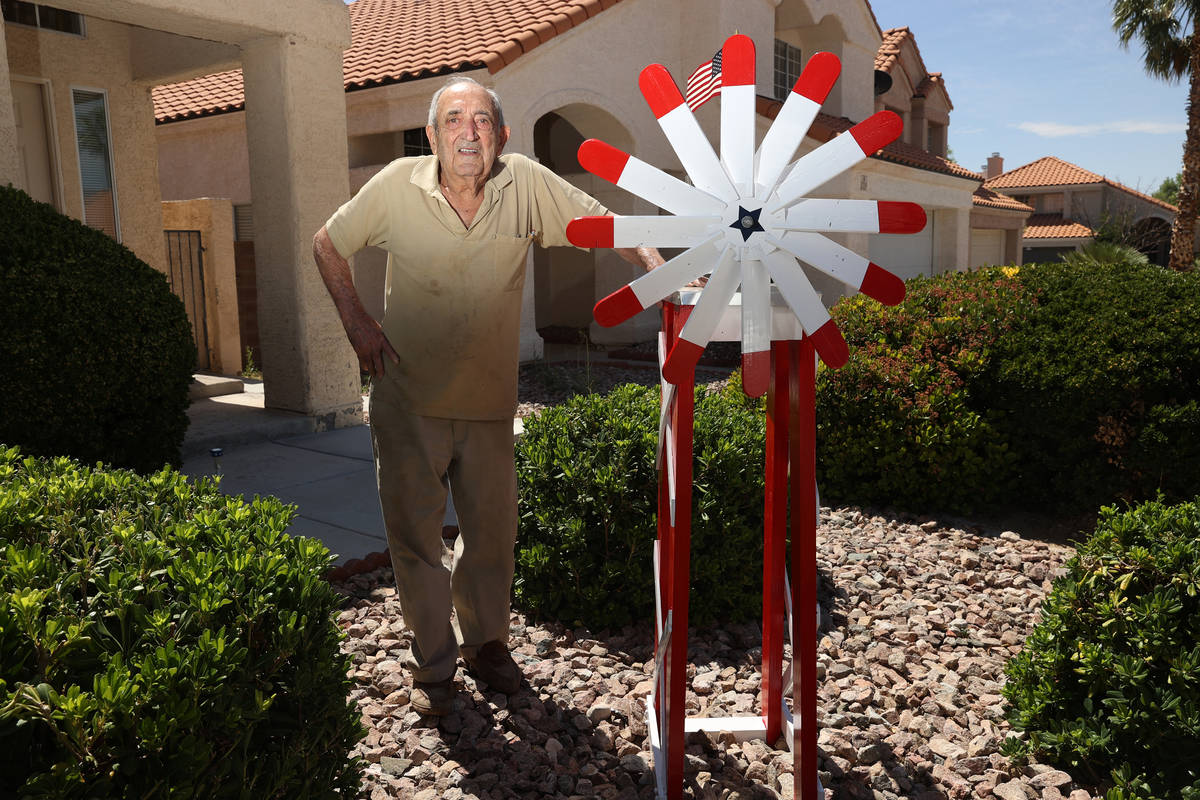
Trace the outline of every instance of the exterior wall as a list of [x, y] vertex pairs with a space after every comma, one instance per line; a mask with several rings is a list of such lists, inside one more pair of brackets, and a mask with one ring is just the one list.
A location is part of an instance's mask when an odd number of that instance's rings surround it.
[[230, 113], [156, 126], [155, 132], [158, 145], [158, 167], [163, 201], [176, 201], [202, 197], [228, 198], [234, 205], [249, 204], [251, 200], [248, 145], [246, 140], [245, 111]]
[[[864, 2], [838, 2], [834, 0], [783, 0], [775, 11], [774, 30], [768, 30], [760, 41], [770, 41], [775, 35], [800, 48], [805, 59], [820, 51], [831, 52], [841, 60], [842, 72], [823, 108], [824, 112], [837, 116], [845, 116], [856, 121], [864, 119], [875, 111], [874, 82], [874, 58], [880, 44], [880, 32]], [[771, 75], [769, 62], [765, 67], [760, 64], [760, 74]], [[726, 30], [731, 30], [738, 25], [736, 18]]]
[[15, 132], [16, 128], [7, 54], [7, 25], [0, 18], [0, 133], [14, 132], [14, 135], [0, 135], [0, 185], [12, 184], [21, 185], [21, 172]]
[[83, 219], [83, 203], [71, 88], [102, 90], [106, 96], [119, 225], [120, 241], [153, 267], [166, 271], [166, 259], [159, 194], [157, 161], [146, 155], [156, 152], [150, 86], [134, 83], [130, 63], [130, 28], [126, 25], [87, 16], [84, 37], [14, 25], [4, 25], [10, 76], [48, 80], [50, 107], [58, 139], [54, 144], [62, 178], [62, 212], [78, 219]]
[[170, 230], [200, 230], [203, 249], [203, 270], [207, 329], [211, 371], [220, 374], [236, 374], [241, 369], [241, 349], [234, 256], [232, 206], [228, 199], [201, 198], [183, 202], [163, 202], [162, 207], [163, 228]]

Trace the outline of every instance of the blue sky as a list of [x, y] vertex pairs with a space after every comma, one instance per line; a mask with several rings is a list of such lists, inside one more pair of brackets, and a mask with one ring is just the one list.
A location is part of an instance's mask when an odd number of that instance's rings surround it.
[[1128, 50], [1122, 49], [1112, 28], [1110, 0], [871, 0], [881, 29], [909, 26], [928, 70], [943, 73], [953, 106], [949, 136], [954, 158], [965, 167], [978, 170], [996, 150], [1004, 157], [1006, 171], [1045, 156], [1055, 156], [1150, 194], [1180, 170], [1186, 123], [1186, 82], [1169, 84], [1144, 72], [1140, 48], [1133, 42]]

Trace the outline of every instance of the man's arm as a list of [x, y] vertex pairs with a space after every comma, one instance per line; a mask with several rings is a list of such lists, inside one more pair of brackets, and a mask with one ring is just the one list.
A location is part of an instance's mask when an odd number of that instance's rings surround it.
[[624, 260], [636, 266], [642, 266], [647, 272], [663, 264], [664, 260], [656, 248], [643, 246], [635, 248], [614, 248], [615, 252]]
[[395, 363], [399, 362], [398, 356], [383, 332], [379, 323], [366, 312], [355, 288], [349, 263], [339, 254], [323, 226], [313, 238], [313, 251], [318, 269], [337, 309], [348, 337], [360, 361], [360, 367], [374, 377], [383, 376], [385, 356]]

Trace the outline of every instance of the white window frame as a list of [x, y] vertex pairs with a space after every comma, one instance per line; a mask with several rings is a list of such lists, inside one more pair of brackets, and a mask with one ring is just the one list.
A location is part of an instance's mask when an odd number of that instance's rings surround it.
[[120, 216], [116, 176], [118, 171], [113, 143], [109, 97], [107, 89], [72, 84], [69, 88], [71, 95], [72, 124], [74, 128], [76, 160], [79, 178], [80, 217], [86, 226], [86, 202], [83, 186], [83, 174], [78, 121], [74, 95], [76, 91], [95, 93], [102, 96], [104, 104], [107, 144], [109, 158], [111, 191], [115, 232], [115, 241], [122, 243], [122, 229]]

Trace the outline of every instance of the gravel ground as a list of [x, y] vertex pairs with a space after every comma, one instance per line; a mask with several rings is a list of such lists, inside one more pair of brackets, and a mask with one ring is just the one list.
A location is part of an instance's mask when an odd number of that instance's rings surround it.
[[[826, 797], [872, 800], [993, 797], [1003, 800], [1088, 800], [1091, 790], [1066, 773], [1038, 763], [1017, 769], [998, 751], [1009, 732], [1000, 695], [1005, 661], [1017, 652], [1035, 622], [1041, 600], [1073, 550], [1047, 538], [1035, 523], [1015, 531], [969, 521], [874, 515], [855, 508], [823, 509], [817, 544], [822, 622], [818, 652], [820, 774]], [[440, 720], [422, 716], [409, 708], [409, 679], [403, 665], [412, 642], [400, 615], [390, 568], [380, 568], [334, 585], [347, 599], [338, 620], [349, 636], [342, 647], [354, 658], [352, 696], [370, 733], [355, 751], [368, 762], [361, 799], [653, 798], [655, 792], [644, 707], [653, 669], [652, 622], [618, 631], [591, 632], [512, 616], [510, 645], [527, 681], [513, 697], [484, 693], [462, 669], [454, 713]], [[754, 624], [689, 630], [689, 717], [757, 714], [762, 632]], [[791, 798], [793, 757], [782, 741], [737, 743], [730, 736], [695, 734], [687, 745], [684, 798]], [[563, 400], [589, 378], [596, 392], [625, 381], [657, 383], [657, 370], [591, 365], [590, 376], [564, 366], [522, 368], [521, 406], [528, 413]]]

